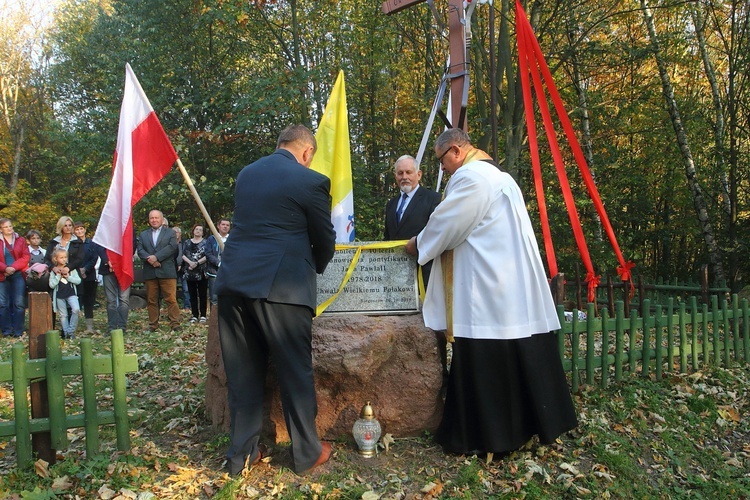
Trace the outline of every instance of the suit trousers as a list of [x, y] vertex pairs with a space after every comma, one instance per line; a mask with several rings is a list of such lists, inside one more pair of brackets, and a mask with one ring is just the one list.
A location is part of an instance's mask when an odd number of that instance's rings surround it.
[[241, 472], [247, 459], [253, 460], [258, 457], [258, 445], [262, 429], [265, 380], [270, 357], [274, 361], [286, 426], [291, 439], [290, 451], [296, 472], [302, 472], [312, 467], [322, 451], [315, 424], [317, 409], [312, 360], [312, 312], [306, 306], [272, 303], [264, 299], [251, 299], [233, 295], [220, 295], [218, 303], [218, 323], [223, 359], [227, 380], [231, 424], [229, 449], [227, 453], [229, 472], [235, 474]]
[[157, 278], [153, 279], [144, 280], [147, 294], [147, 305], [149, 324], [150, 330], [156, 330], [158, 327], [160, 314], [159, 305], [160, 292], [162, 297], [167, 305], [169, 322], [172, 329], [180, 327], [180, 311], [176, 297], [176, 278]]

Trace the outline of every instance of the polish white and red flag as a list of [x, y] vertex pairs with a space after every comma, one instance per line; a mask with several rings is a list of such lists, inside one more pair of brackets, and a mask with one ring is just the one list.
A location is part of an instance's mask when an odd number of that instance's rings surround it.
[[126, 64], [126, 77], [116, 148], [114, 156], [112, 183], [95, 234], [94, 241], [105, 248], [120, 286], [124, 290], [132, 284], [134, 278], [133, 263], [134, 246], [132, 211], [137, 202], [169, 172], [178, 158], [176, 153], [129, 64]]

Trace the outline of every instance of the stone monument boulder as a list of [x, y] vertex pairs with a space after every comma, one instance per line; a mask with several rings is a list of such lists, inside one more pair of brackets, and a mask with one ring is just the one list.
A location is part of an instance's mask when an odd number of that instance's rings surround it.
[[[425, 430], [434, 431], [439, 424], [443, 408], [443, 402], [440, 396], [442, 372], [435, 333], [424, 327], [420, 313], [400, 316], [339, 315], [316, 318], [313, 323], [313, 360], [318, 402], [317, 428], [321, 438], [332, 439], [351, 435], [351, 429], [363, 405], [370, 400], [384, 433], [390, 433], [397, 437], [421, 434]], [[208, 376], [206, 384], [206, 409], [213, 426], [228, 431], [230, 422], [227, 403], [226, 380], [221, 355], [216, 314], [211, 313], [206, 357], [208, 365]], [[265, 438], [281, 442], [290, 441], [285, 427], [279, 396], [272, 367], [267, 382]]]

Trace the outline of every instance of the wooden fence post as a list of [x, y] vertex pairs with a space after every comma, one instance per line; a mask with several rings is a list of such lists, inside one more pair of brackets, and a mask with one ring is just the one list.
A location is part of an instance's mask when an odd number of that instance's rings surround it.
[[639, 276], [638, 284], [639, 294], [638, 303], [636, 307], [634, 308], [638, 310], [638, 311], [642, 310], [642, 304], [645, 298], [646, 298], [645, 293], [645, 285], [643, 275]]
[[[32, 292], [28, 293], [29, 303], [29, 359], [40, 359], [46, 357], [46, 332], [53, 328], [52, 320], [51, 299], [49, 293], [43, 292]], [[47, 381], [43, 380], [39, 382], [35, 382], [30, 385], [31, 405], [31, 413], [33, 418], [42, 418], [49, 417], [49, 410], [47, 386]], [[32, 435], [32, 448], [37, 457], [43, 459], [51, 465], [56, 462], [56, 451], [52, 448], [50, 432], [40, 432]]]
[[[23, 351], [23, 346], [19, 341], [12, 346], [12, 379], [14, 387], [14, 412], [16, 436], [16, 447], [17, 463], [22, 467], [27, 467], [33, 463], [33, 454], [29, 437], [30, 428], [29, 421], [29, 413], [26, 392], [28, 380], [25, 368], [25, 357]], [[19, 386], [23, 390], [16, 390]]]
[[552, 278], [551, 283], [551, 289], [555, 305], [564, 305], [565, 301], [565, 277], [563, 273], [558, 273], [558, 275]]

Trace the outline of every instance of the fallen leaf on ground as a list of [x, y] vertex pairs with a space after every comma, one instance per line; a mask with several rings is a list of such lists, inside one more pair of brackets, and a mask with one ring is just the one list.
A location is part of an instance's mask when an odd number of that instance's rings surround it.
[[434, 497], [440, 494], [443, 489], [443, 484], [439, 482], [431, 482], [425, 485], [421, 490], [421, 492]]
[[49, 469], [49, 463], [42, 459], [38, 459], [35, 463], [35, 471], [37, 475], [43, 478], [46, 478], [50, 476]]
[[99, 498], [103, 500], [109, 500], [113, 499], [116, 494], [116, 492], [111, 489], [105, 484], [97, 491], [99, 495]]
[[391, 433], [387, 433], [381, 438], [381, 442], [386, 452], [390, 451], [389, 450], [389, 446], [394, 443], [395, 443], [395, 441]]
[[51, 488], [54, 492], [58, 492], [70, 489], [74, 486], [67, 475], [59, 477], [54, 479]]

